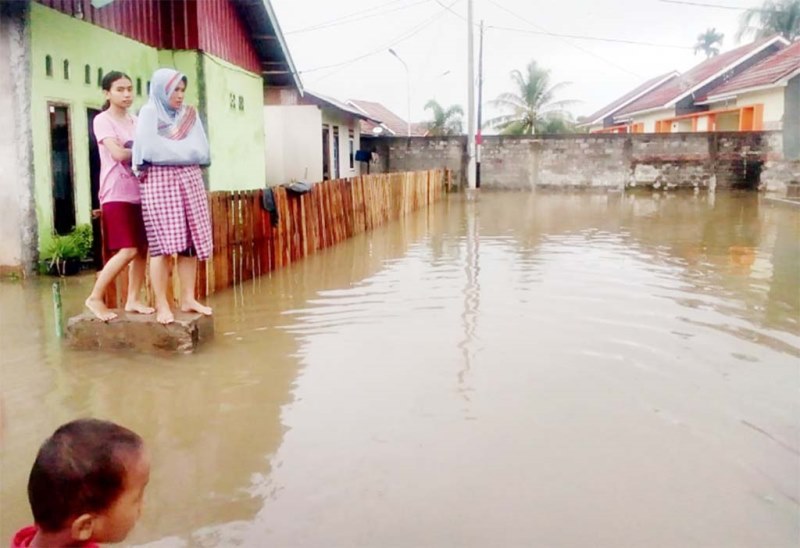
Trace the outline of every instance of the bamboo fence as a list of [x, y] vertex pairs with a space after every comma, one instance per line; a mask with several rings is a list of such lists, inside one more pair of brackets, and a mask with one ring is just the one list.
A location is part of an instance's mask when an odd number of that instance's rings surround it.
[[[264, 190], [240, 191], [220, 191], [208, 193], [213, 235], [213, 257], [198, 264], [197, 285], [197, 298], [204, 298], [216, 292], [289, 265], [319, 250], [336, 244], [359, 233], [371, 230], [389, 221], [426, 207], [442, 198], [450, 184], [451, 172], [442, 170], [365, 175], [347, 179], [327, 181], [313, 185], [312, 190], [305, 194], [296, 194], [283, 187], [272, 187], [278, 218], [277, 226], [273, 226], [270, 215], [262, 206]], [[127, 276], [122, 275], [107, 289], [105, 301], [110, 308], [122, 308], [127, 292]], [[173, 276], [170, 288], [173, 295], [177, 295], [177, 276]], [[103, 246], [104, 263], [112, 254]], [[152, 297], [148, 282], [146, 290], [151, 301]]]

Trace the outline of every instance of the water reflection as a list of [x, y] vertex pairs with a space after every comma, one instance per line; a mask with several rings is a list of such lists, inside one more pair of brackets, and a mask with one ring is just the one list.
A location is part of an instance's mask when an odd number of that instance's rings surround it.
[[[115, 419], [141, 432], [154, 449], [154, 466], [146, 513], [130, 542], [150, 546], [421, 546], [554, 545], [791, 546], [798, 535], [800, 405], [797, 401], [800, 298], [800, 214], [763, 205], [755, 195], [562, 195], [486, 193], [477, 204], [453, 200], [215, 297], [217, 338], [195, 356], [172, 358], [64, 351], [54, 337], [48, 280], [28, 285], [0, 284], [3, 400], [7, 411], [2, 467], [1, 537], [29, 521], [24, 485], [37, 445], [57, 424], [84, 414]], [[65, 281], [66, 308], [76, 312], [90, 279]]]
[[[466, 204], [467, 210], [464, 244], [466, 257], [464, 262], [465, 282], [463, 292], [463, 311], [461, 315], [463, 330], [463, 338], [458, 344], [463, 356], [463, 366], [458, 375], [458, 391], [467, 404], [470, 400], [469, 376], [476, 351], [476, 347], [479, 343], [477, 336], [477, 327], [480, 309], [480, 237], [478, 205], [473, 200]], [[468, 405], [464, 412], [469, 414]]]

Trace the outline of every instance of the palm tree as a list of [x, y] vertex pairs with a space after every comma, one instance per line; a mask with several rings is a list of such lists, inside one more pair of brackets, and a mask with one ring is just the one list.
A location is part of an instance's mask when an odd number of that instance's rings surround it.
[[694, 50], [695, 55], [701, 51], [705, 54], [707, 59], [717, 55], [720, 53], [720, 48], [724, 38], [724, 34], [717, 32], [715, 28], [708, 28], [705, 32], [698, 35], [696, 44]]
[[797, 40], [800, 36], [800, 0], [765, 0], [760, 8], [749, 9], [741, 16], [739, 32], [737, 34], [738, 41], [751, 34], [755, 34], [755, 38], [759, 39], [778, 34], [791, 41]]
[[431, 99], [426, 104], [424, 108], [432, 111], [433, 119], [428, 122], [428, 135], [433, 136], [437, 136], [458, 135], [462, 133], [462, 117], [464, 113], [462, 107], [458, 105], [453, 105], [445, 109], [435, 100]]
[[518, 70], [512, 71], [510, 76], [516, 88], [514, 92], [501, 94], [490, 104], [507, 112], [487, 121], [485, 125], [498, 129], [504, 134], [527, 134], [570, 131], [571, 117], [563, 108], [575, 101], [554, 101], [555, 96], [559, 90], [568, 85], [568, 83], [551, 84], [550, 71], [539, 66], [533, 59], [527, 66], [524, 74]]

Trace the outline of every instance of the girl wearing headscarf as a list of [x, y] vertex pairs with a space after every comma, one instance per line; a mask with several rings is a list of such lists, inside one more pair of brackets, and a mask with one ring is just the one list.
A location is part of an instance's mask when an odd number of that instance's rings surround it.
[[210, 165], [209, 143], [195, 108], [183, 103], [188, 80], [185, 75], [175, 70], [163, 68], [156, 71], [152, 76], [149, 100], [139, 113], [133, 150], [133, 163], [141, 173], [142, 211], [149, 245], [151, 282], [154, 290], [157, 320], [164, 325], [175, 320], [166, 296], [169, 273], [169, 260], [172, 255], [178, 254], [177, 267], [181, 290], [180, 305], [182, 311], [211, 315], [212, 310], [197, 301], [195, 295], [197, 260], [208, 260], [212, 251], [212, 233], [206, 195], [200, 167]]

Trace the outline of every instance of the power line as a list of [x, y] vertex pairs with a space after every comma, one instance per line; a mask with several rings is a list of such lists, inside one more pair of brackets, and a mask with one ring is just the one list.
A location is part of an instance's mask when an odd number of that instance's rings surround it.
[[648, 42], [590, 36], [586, 35], [579, 35], [565, 34], [542, 31], [537, 31], [507, 27], [488, 25], [486, 29], [493, 29], [537, 35], [542, 35], [554, 37], [615, 43], [655, 47], [692, 50], [692, 47]]
[[375, 12], [377, 13], [371, 13], [382, 7], [386, 7], [403, 0], [393, 0], [381, 6], [380, 6], [330, 20], [326, 22], [285, 32], [284, 35], [297, 34], [344, 25], [367, 19], [381, 16], [398, 11], [404, 10], [415, 6], [429, 2], [431, 0], [420, 0], [411, 4], [403, 5], [394, 8]]
[[[435, 0], [435, 2], [441, 6], [441, 7], [450, 12], [457, 17], [461, 19], [465, 22], [468, 22], [466, 17], [465, 17], [454, 10], [450, 7], [445, 5], [441, 0]], [[474, 24], [475, 27], [479, 26]]]
[[[494, 25], [486, 25], [484, 29], [492, 29], [531, 34], [544, 35], [553, 37], [617, 43], [633, 45], [640, 45], [644, 46], [692, 50], [692, 47], [667, 44], [662, 44], [649, 42], [607, 38], [584, 35], [578, 35], [555, 33], [542, 30], [540, 31], [534, 31]], [[452, 14], [466, 22], [467, 20], [464, 16], [444, 5], [441, 0], [434, 0], [438, 4], [452, 13]], [[474, 24], [475, 27], [480, 27], [480, 24]]]
[[[348, 60], [314, 68], [298, 71], [301, 74], [350, 65], [358, 61], [376, 54], [385, 52], [389, 48], [404, 41], [420, 32], [426, 27], [434, 22], [446, 12], [446, 10], [442, 10], [420, 24], [397, 36], [395, 38], [376, 49]], [[339, 72], [340, 71], [334, 71], [316, 80], [317, 82]], [[450, 8], [462, 0], [455, 0], [445, 7]]]
[[622, 71], [639, 78], [643, 78], [640, 74], [636, 73], [593, 52], [565, 39], [555, 35], [539, 25], [527, 19], [521, 15], [511, 10], [492, 0], [487, 1], [500, 9], [512, 15], [518, 19], [536, 28], [540, 31], [554, 36], [570, 46], [602, 61]]
[[362, 16], [366, 13], [372, 12], [403, 1], [405, 0], [390, 0], [389, 2], [364, 10], [359, 10], [358, 12], [354, 12], [325, 21], [297, 29], [284, 32], [284, 35], [303, 32], [317, 28], [329, 25], [352, 18]]
[[665, 3], [683, 5], [721, 9], [725, 10], [740, 11], [770, 12], [771, 13], [787, 13], [786, 10], [763, 8], [751, 8], [713, 4], [683, 0], [659, 0], [660, 2]]

